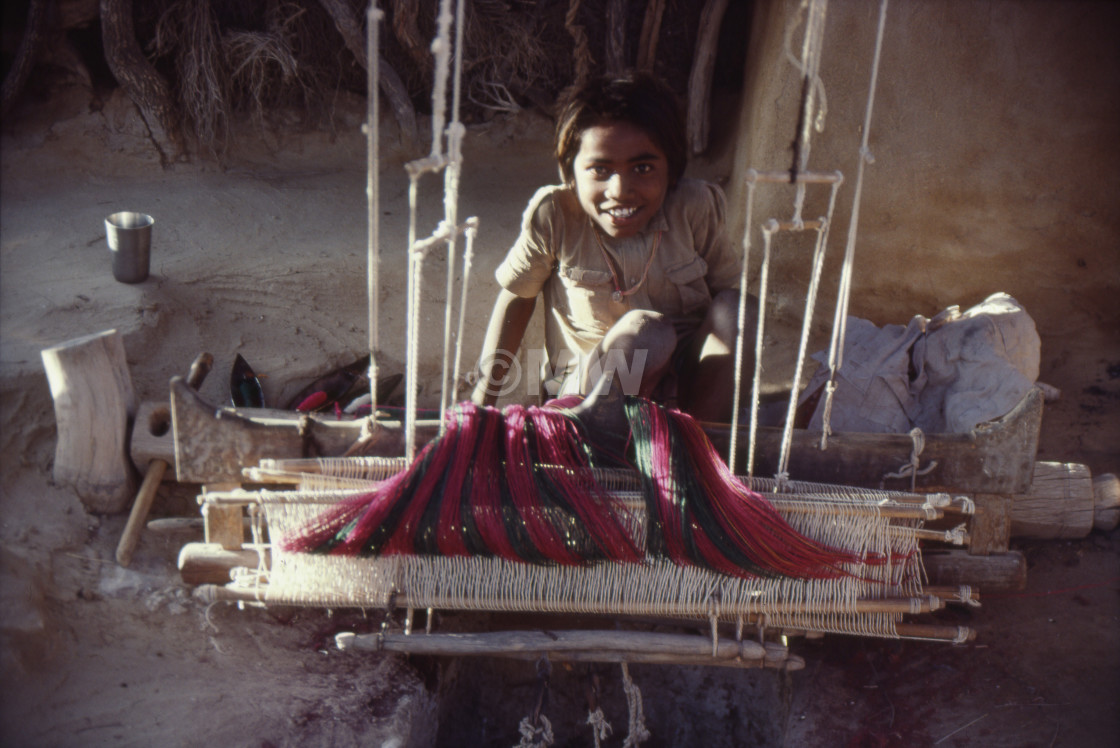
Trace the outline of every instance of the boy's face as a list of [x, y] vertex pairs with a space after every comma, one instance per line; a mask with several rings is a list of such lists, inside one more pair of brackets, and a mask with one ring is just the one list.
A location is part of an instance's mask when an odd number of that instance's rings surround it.
[[642, 129], [625, 122], [608, 122], [582, 131], [579, 150], [573, 160], [574, 185], [581, 206], [595, 224], [611, 237], [620, 238], [632, 236], [643, 230], [662, 205], [669, 187], [669, 171], [666, 156]]

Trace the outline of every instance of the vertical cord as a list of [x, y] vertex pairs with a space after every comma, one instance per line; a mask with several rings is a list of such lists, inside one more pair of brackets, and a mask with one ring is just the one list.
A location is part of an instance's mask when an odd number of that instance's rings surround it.
[[449, 36], [450, 28], [453, 18], [450, 8], [451, 0], [441, 0], [437, 20], [437, 33], [431, 47], [435, 61], [434, 72], [435, 76], [432, 94], [432, 136], [431, 157], [439, 157], [442, 153], [442, 141], [446, 119], [446, 97], [447, 79], [449, 72], [449, 60], [451, 52], [451, 44]]
[[367, 223], [368, 228], [367, 259], [368, 347], [370, 356], [369, 379], [371, 401], [370, 422], [376, 422], [378, 406], [377, 393], [379, 342], [379, 275], [380, 253], [379, 236], [380, 232], [379, 199], [379, 23], [384, 14], [371, 1], [367, 16], [367, 120], [365, 129], [367, 138]]
[[[730, 472], [735, 473], [741, 393], [743, 354], [745, 332], [748, 277], [754, 200], [757, 172], [751, 168], [747, 173], [746, 221], [743, 242], [743, 252], [739, 288], [740, 292], [738, 313], [734, 371], [733, 375], [734, 389], [729, 452], [727, 460]], [[750, 447], [753, 454], [753, 443]]]
[[[802, 9], [807, 1], [811, 4], [803, 42], [801, 62], [797, 63], [803, 74], [802, 97], [794, 146], [794, 160], [790, 176], [791, 182], [796, 182], [796, 191], [793, 222], [799, 226], [802, 221], [802, 212], [806, 191], [806, 184], [796, 180], [797, 175], [807, 169], [810, 150], [810, 132], [813, 126], [816, 92], [821, 88], [819, 74], [827, 0], [803, 0]], [[822, 125], [818, 122], [818, 130]]]
[[448, 159], [444, 175], [444, 220], [449, 233], [447, 240], [447, 257], [443, 351], [442, 355], [440, 413], [445, 412], [451, 404], [448, 400], [453, 387], [450, 380], [456, 378], [458, 369], [450, 371], [453, 301], [455, 276], [458, 203], [458, 199], [462, 160], [461, 144], [465, 130], [460, 120], [461, 85], [464, 0], [458, 0], [456, 7], [455, 46], [450, 52], [454, 54], [454, 71], [452, 93], [451, 122], [447, 129], [447, 149]]
[[473, 246], [477, 233], [478, 219], [473, 217], [466, 220], [464, 259], [458, 326], [453, 370], [455, 374], [452, 378], [452, 402], [458, 402], [458, 375], [461, 365], [462, 344], [467, 304], [467, 296], [469, 280], [473, 257]]
[[875, 160], [869, 150], [869, 136], [883, 41], [888, 0], [881, 0], [875, 48], [870, 79], [868, 98], [862, 132], [853, 202], [841, 275], [829, 354], [829, 381], [826, 387], [826, 398], [823, 410], [824, 416], [822, 426], [821, 449], [826, 449], [827, 439], [831, 432], [830, 423], [832, 403], [837, 372], [842, 367], [849, 307], [855, 246], [858, 227], [864, 172], [865, 166]]
[[415, 252], [417, 200], [419, 172], [410, 172], [409, 203], [408, 252], [406, 306], [407, 323], [406, 332], [406, 370], [405, 374], [406, 396], [405, 419], [405, 455], [410, 460], [414, 458], [416, 447], [416, 418], [418, 383], [418, 322], [420, 302], [419, 275], [418, 268], [422, 259], [421, 252]]
[[788, 480], [788, 463], [792, 440], [792, 434], [802, 374], [806, 357], [814, 309], [818, 294], [829, 230], [832, 220], [839, 187], [842, 183], [842, 178], [834, 182], [831, 188], [827, 216], [821, 219], [814, 255], [811, 277], [806, 300], [805, 311], [794, 375], [791, 384], [791, 390], [784, 429], [777, 476], [780, 484]]
[[752, 414], [750, 427], [748, 463], [747, 471], [749, 476], [753, 477], [755, 451], [757, 435], [759, 394], [762, 368], [763, 338], [763, 333], [765, 322], [765, 301], [768, 295], [769, 274], [772, 242], [772, 238], [778, 226], [777, 221], [771, 218], [763, 228], [764, 242], [762, 265], [760, 269], [759, 286], [759, 311], [755, 346], [754, 391], [752, 402]]

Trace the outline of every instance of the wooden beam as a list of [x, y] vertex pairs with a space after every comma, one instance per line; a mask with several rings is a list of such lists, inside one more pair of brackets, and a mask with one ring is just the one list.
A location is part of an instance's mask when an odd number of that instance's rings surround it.
[[336, 636], [336, 643], [341, 650], [372, 651], [388, 651], [431, 656], [497, 656], [536, 660], [543, 656], [555, 661], [651, 663], [726, 666], [745, 668], [801, 669], [804, 663], [798, 658], [791, 658], [785, 647], [769, 643], [765, 645], [749, 640], [719, 639], [714, 652], [712, 640], [702, 636], [631, 631], [582, 631], [551, 630], [547, 631], [510, 631], [473, 633], [403, 634], [398, 633], [366, 634], [341, 633]]
[[1023, 590], [1026, 585], [1027, 571], [1026, 560], [1021, 552], [1011, 551], [1002, 554], [982, 555], [973, 555], [963, 550], [937, 550], [923, 552], [923, 563], [931, 585], [968, 585], [984, 592], [1002, 592]]

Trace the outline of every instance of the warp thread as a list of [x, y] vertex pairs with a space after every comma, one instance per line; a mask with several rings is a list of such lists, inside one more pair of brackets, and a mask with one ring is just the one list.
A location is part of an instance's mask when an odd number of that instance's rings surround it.
[[831, 579], [850, 575], [848, 564], [887, 562], [884, 554], [859, 555], [817, 542], [794, 529], [766, 499], [748, 489], [722, 461], [698, 422], [688, 415], [639, 398], [630, 398], [625, 405], [633, 437], [634, 461], [641, 478], [648, 519], [645, 548], [639, 548], [627, 528], [635, 525], [626, 507], [592, 478], [595, 461], [579, 422], [562, 410], [515, 405], [502, 410], [463, 403], [446, 411], [444, 433], [427, 444], [408, 469], [379, 483], [374, 490], [341, 501], [280, 542], [283, 550], [344, 555], [490, 556], [523, 563], [576, 566], [602, 561], [641, 563], [650, 557], [703, 567], [729, 576]]

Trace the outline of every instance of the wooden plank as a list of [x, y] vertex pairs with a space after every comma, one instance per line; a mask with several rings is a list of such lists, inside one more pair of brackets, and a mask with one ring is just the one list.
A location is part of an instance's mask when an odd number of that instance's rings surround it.
[[347, 632], [336, 635], [336, 643], [341, 650], [388, 651], [431, 656], [498, 656], [535, 660], [543, 656], [555, 661], [650, 663], [800, 669], [803, 665], [799, 658], [792, 658], [785, 647], [772, 643], [762, 644], [749, 640], [719, 639], [714, 652], [711, 639], [694, 635], [628, 631], [583, 631], [549, 630], [545, 631], [503, 631], [499, 632], [410, 634], [389, 633], [360, 635]]
[[[171, 379], [171, 407], [177, 481], [181, 482], [206, 483], [241, 482], [243, 467], [256, 466], [262, 458], [282, 459], [315, 456], [341, 456], [361, 438], [364, 419], [338, 418], [332, 414], [312, 415], [271, 409], [231, 408], [214, 406], [204, 401], [179, 376]], [[378, 429], [370, 439], [366, 454], [399, 455], [404, 453], [403, 425], [398, 421], [379, 421]], [[420, 421], [417, 430], [418, 442], [425, 443], [438, 432], [439, 421]]]
[[[225, 584], [231, 582], [230, 571], [236, 567], [257, 568], [260, 562], [258, 551], [254, 549], [243, 549], [231, 550], [214, 543], [188, 543], [179, 551], [178, 566], [183, 582], [190, 585]], [[269, 555], [266, 550], [265, 564], [269, 562]]]
[[86, 509], [96, 513], [117, 513], [128, 508], [136, 489], [136, 475], [129, 459], [127, 440], [129, 422], [136, 410], [136, 402], [121, 336], [115, 329], [75, 339], [42, 350], [41, 355], [53, 402], [57, 426], [57, 439], [53, 467], [53, 478], [57, 483], [73, 487]]
[[1021, 590], [1025, 588], [1027, 570], [1025, 558], [1021, 552], [1011, 551], [1002, 554], [974, 555], [962, 550], [938, 550], [923, 552], [923, 563], [931, 585], [968, 585], [979, 589], [983, 592], [1000, 592]]
[[[171, 381], [171, 404], [177, 480], [204, 483], [241, 480], [241, 467], [254, 466], [263, 458], [300, 458], [312, 450], [323, 456], [340, 456], [360, 438], [363, 421], [274, 410], [218, 407], [207, 404], [178, 377]], [[1042, 410], [1042, 395], [1034, 389], [1007, 416], [966, 434], [927, 434], [920, 464], [938, 463], [932, 471], [917, 478], [918, 491], [1004, 494], [1025, 493], [1031, 485]], [[913, 445], [909, 435], [842, 433], [831, 436], [826, 451], [819, 450], [820, 433], [795, 429], [790, 464], [793, 479], [879, 488], [884, 476], [909, 463]], [[365, 454], [387, 456], [403, 454], [403, 428], [399, 421], [382, 421]], [[780, 429], [761, 428], [755, 474], [763, 477], [775, 473], [781, 437]], [[726, 455], [730, 434], [730, 425], [707, 423], [703, 426], [716, 449]], [[424, 444], [438, 432], [438, 421], [420, 421], [417, 443]], [[746, 465], [747, 427], [741, 427], [739, 465]], [[909, 480], [892, 480], [885, 487], [894, 489], [909, 488]]]
[[[166, 401], [145, 401], [138, 406], [130, 443], [130, 454], [133, 464], [139, 469], [146, 469], [152, 460], [161, 460], [173, 468], [175, 462], [174, 439], [172, 431], [170, 403]], [[173, 471], [168, 475], [174, 475]]]
[[[202, 505], [202, 513], [204, 520], [204, 532], [205, 542], [219, 545], [224, 548], [232, 551], [240, 549], [244, 541], [244, 516], [242, 507], [233, 505], [221, 505], [207, 502]], [[204, 495], [206, 490], [218, 490], [217, 486], [204, 488]], [[222, 485], [222, 489], [228, 488], [228, 485]]]
[[969, 523], [969, 535], [970, 539], [968, 552], [973, 555], [984, 555], [1004, 553], [1008, 551], [1011, 534], [1011, 497], [997, 494], [977, 494], [974, 496], [975, 512]]
[[[968, 434], [927, 434], [920, 458], [920, 470], [936, 460], [936, 467], [916, 479], [917, 490], [925, 492], [942, 491], [961, 493], [1020, 494], [1028, 491], [1032, 480], [1042, 415], [1042, 394], [1033, 388], [1016, 407], [1004, 417], [978, 427]], [[789, 464], [792, 479], [875, 488], [909, 489], [909, 479], [889, 479], [883, 486], [884, 476], [909, 464], [914, 442], [905, 434], [838, 433], [829, 437], [825, 451], [820, 449], [821, 432], [795, 429]], [[776, 474], [782, 434], [780, 429], [764, 427], [759, 429], [755, 466], [755, 475], [770, 476]], [[705, 429], [717, 451], [726, 456], [730, 443], [730, 426], [718, 424], [705, 424]], [[744, 426], [740, 428], [738, 465], [746, 465], [750, 431]]]

